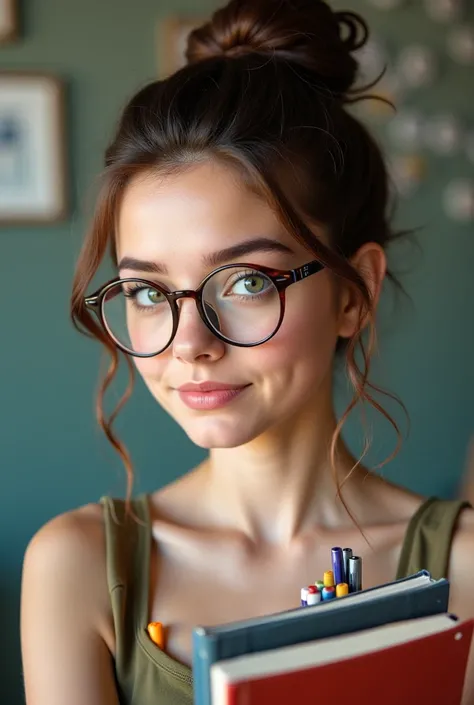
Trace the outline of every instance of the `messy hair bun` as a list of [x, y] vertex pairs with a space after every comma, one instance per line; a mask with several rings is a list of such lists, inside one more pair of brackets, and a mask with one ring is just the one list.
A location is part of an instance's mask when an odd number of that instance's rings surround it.
[[227, 6], [215, 12], [210, 21], [192, 32], [189, 36], [186, 56], [189, 64], [217, 57], [235, 57], [250, 53], [270, 55], [297, 64], [314, 73], [319, 82], [336, 95], [343, 96], [349, 92], [356, 79], [358, 64], [352, 53], [364, 45], [368, 36], [367, 25], [361, 17], [351, 12], [334, 12], [324, 0], [232, 0]]

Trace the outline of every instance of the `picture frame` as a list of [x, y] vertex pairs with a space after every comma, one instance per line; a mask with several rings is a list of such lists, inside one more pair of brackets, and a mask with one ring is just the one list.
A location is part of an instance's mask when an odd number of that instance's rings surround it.
[[0, 71], [0, 225], [13, 224], [36, 224], [57, 222], [65, 219], [67, 214], [67, 178], [65, 140], [64, 85], [60, 79], [51, 74]]
[[8, 43], [16, 39], [18, 35], [19, 28], [18, 27], [18, 0], [0, 0], [0, 45]]
[[183, 16], [172, 16], [162, 19], [158, 24], [157, 44], [158, 50], [158, 73], [160, 78], [165, 78], [181, 68], [186, 64], [185, 54], [187, 38], [190, 32], [197, 27], [203, 24], [205, 17], [181, 15]]

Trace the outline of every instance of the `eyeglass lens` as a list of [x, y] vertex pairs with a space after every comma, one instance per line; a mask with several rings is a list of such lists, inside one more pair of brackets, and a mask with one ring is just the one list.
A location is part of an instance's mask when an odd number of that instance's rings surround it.
[[[206, 282], [202, 291], [203, 312], [209, 327], [230, 342], [245, 344], [256, 344], [271, 336], [279, 324], [281, 313], [281, 303], [279, 293], [271, 279], [265, 274], [257, 270], [236, 266], [216, 271]], [[172, 306], [161, 289], [138, 280], [119, 282], [107, 291], [102, 303], [102, 311], [106, 327], [110, 335], [121, 345], [131, 352], [141, 354], [157, 354], [165, 349], [171, 341], [174, 321]]]

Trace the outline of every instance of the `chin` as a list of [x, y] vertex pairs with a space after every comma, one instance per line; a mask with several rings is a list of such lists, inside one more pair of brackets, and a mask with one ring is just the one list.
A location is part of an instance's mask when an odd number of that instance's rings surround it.
[[221, 448], [235, 448], [246, 444], [252, 441], [256, 438], [264, 431], [261, 427], [257, 428], [246, 420], [246, 423], [238, 423], [235, 418], [222, 419], [206, 417], [195, 420], [174, 418], [192, 442], [199, 447], [206, 449]]
[[195, 445], [204, 449], [223, 448], [236, 448], [252, 441], [263, 433], [267, 427], [263, 420], [266, 415], [261, 407], [260, 413], [249, 413], [248, 405], [231, 404], [223, 408], [210, 411], [188, 409], [182, 402], [178, 400], [175, 393], [173, 395], [167, 394], [154, 394], [155, 398], [162, 407], [182, 429]]

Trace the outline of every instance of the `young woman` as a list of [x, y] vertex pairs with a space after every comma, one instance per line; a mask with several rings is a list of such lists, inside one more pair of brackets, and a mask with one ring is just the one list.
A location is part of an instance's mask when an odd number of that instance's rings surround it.
[[[147, 86], [128, 103], [107, 156], [103, 184], [95, 217], [78, 264], [72, 295], [73, 321], [109, 349], [113, 361], [104, 388], [111, 382], [121, 354], [135, 367], [152, 394], [198, 446], [209, 449], [208, 459], [171, 485], [130, 502], [106, 499], [54, 518], [33, 537], [25, 557], [22, 599], [22, 644], [27, 705], [191, 704], [190, 638], [193, 625], [221, 623], [296, 606], [300, 589], [325, 570], [331, 546], [349, 545], [364, 557], [364, 588], [425, 568], [451, 578], [451, 609], [462, 618], [474, 616], [474, 515], [462, 503], [427, 500], [371, 474], [345, 447], [331, 398], [335, 358], [343, 356], [356, 403], [374, 403], [368, 378], [375, 309], [386, 274], [386, 248], [391, 239], [386, 169], [376, 143], [347, 109], [357, 71], [353, 53], [367, 35], [363, 20], [350, 13], [335, 13], [322, 0], [234, 0], [189, 37], [188, 65], [167, 79]], [[89, 285], [110, 246], [118, 277], [93, 294]], [[164, 651], [151, 642], [145, 629], [150, 621], [163, 622], [168, 634]], [[131, 462], [99, 406], [99, 419], [110, 441], [121, 452], [131, 479]], [[363, 332], [368, 333], [360, 367], [357, 362]], [[159, 433], [156, 465], [159, 484]]]

